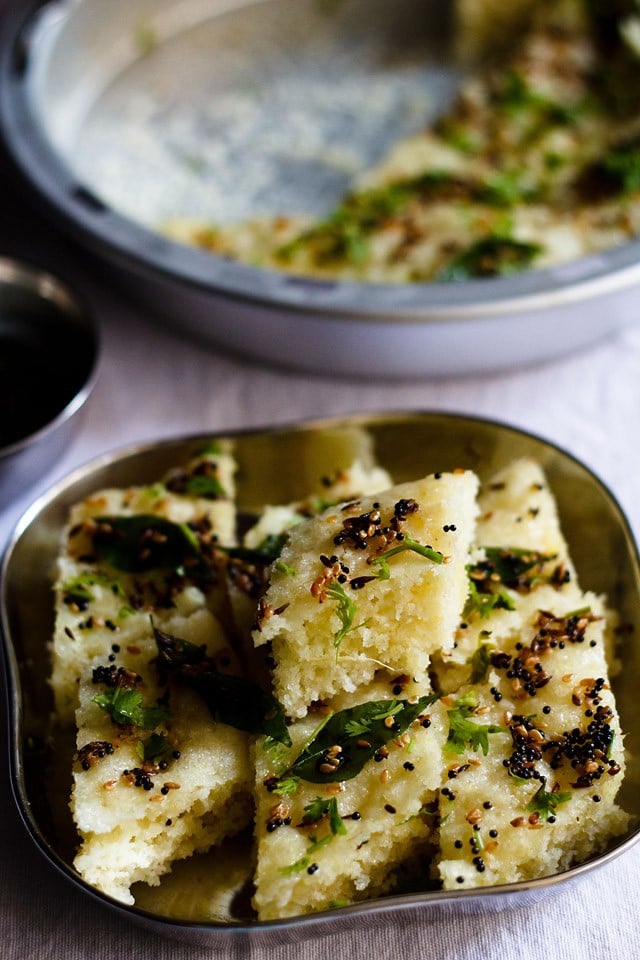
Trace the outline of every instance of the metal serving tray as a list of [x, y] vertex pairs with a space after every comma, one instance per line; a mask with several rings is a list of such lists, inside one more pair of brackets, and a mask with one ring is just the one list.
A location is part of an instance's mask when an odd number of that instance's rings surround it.
[[[436, 910], [463, 910], [471, 903], [487, 908], [504, 908], [506, 902], [533, 902], [559, 885], [571, 882], [631, 847], [640, 837], [640, 718], [637, 693], [640, 674], [640, 643], [632, 628], [640, 626], [640, 559], [626, 520], [613, 496], [583, 464], [544, 440], [495, 422], [441, 413], [398, 413], [298, 424], [287, 427], [230, 434], [239, 464], [238, 497], [240, 510], [255, 511], [259, 506], [303, 497], [323, 471], [350, 463], [356, 438], [364, 429], [370, 438], [376, 459], [400, 482], [432, 471], [466, 467], [485, 478], [517, 456], [533, 456], [543, 465], [558, 503], [564, 529], [583, 587], [607, 594], [630, 629], [621, 635], [625, 667], [614, 682], [628, 753], [628, 767], [619, 802], [633, 815], [633, 826], [601, 855], [566, 872], [526, 883], [449, 892], [433, 890], [382, 899], [284, 921], [260, 922], [253, 919], [242, 892], [248, 873], [242, 847], [231, 843], [219, 849], [213, 861], [194, 865], [204, 876], [213, 863], [235, 877], [237, 895], [212, 905], [210, 918], [193, 917], [169, 887], [165, 895], [148, 891], [135, 907], [124, 906], [86, 885], [73, 870], [74, 836], [67, 805], [71, 744], [50, 741], [49, 726], [51, 699], [47, 683], [49, 642], [53, 621], [51, 576], [61, 532], [70, 504], [103, 486], [153, 482], [169, 467], [185, 460], [204, 437], [184, 437], [110, 453], [71, 474], [35, 503], [20, 521], [4, 558], [0, 591], [1, 623], [9, 683], [11, 780], [16, 801], [29, 834], [51, 864], [84, 895], [92, 896], [119, 915], [172, 938], [209, 945], [247, 941], [264, 944], [288, 943], [384, 920], [391, 912], [426, 918]], [[172, 901], [173, 917], [161, 913], [167, 901]]]

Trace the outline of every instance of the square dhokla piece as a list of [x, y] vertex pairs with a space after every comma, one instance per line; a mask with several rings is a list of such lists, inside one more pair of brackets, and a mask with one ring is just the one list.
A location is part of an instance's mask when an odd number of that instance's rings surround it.
[[260, 741], [256, 747], [256, 836], [257, 854], [255, 906], [261, 920], [294, 916], [392, 892], [410, 873], [423, 878], [431, 848], [445, 734], [442, 709], [431, 703], [430, 689], [403, 678], [374, 682], [356, 693], [342, 695], [288, 727], [293, 743], [289, 750]]
[[330, 505], [381, 491], [392, 486], [392, 479], [382, 467], [372, 464], [366, 467], [361, 460], [354, 460], [349, 466], [324, 474], [318, 485], [323, 494], [314, 493], [302, 500], [284, 504], [268, 504], [243, 536], [241, 549], [229, 552], [227, 566], [227, 584], [236, 632], [241, 640], [250, 640], [251, 631], [256, 622], [258, 602], [266, 590], [271, 562], [280, 551], [292, 528], [324, 511]]
[[477, 479], [470, 471], [436, 474], [416, 482], [398, 485], [383, 493], [335, 507], [293, 529], [271, 573], [270, 586], [261, 603], [258, 627], [253, 635], [255, 645], [272, 644], [274, 694], [291, 717], [303, 717], [311, 704], [370, 682], [381, 667], [393, 675], [425, 676], [433, 651], [451, 649], [468, 590], [466, 567], [475, 524]]
[[605, 612], [600, 599], [585, 593], [578, 608], [568, 609], [576, 596], [544, 597], [554, 602], [539, 610], [530, 594], [519, 629], [488, 646], [483, 681], [464, 686], [441, 701], [450, 715], [441, 793], [440, 853], [436, 871], [446, 890], [518, 882], [555, 874], [601, 851], [612, 836], [625, 831], [629, 819], [614, 802], [624, 772], [624, 749], [605, 657]]
[[[146, 649], [154, 642], [149, 629], [150, 613], [159, 625], [177, 612], [186, 617], [207, 606], [218, 613], [223, 607], [223, 587], [214, 564], [197, 562], [201, 553], [212, 550], [217, 543], [235, 543], [234, 461], [229, 452], [215, 450], [198, 455], [183, 468], [171, 471], [163, 480], [146, 486], [101, 490], [72, 507], [63, 538], [55, 582], [56, 618], [52, 648], [52, 679], [57, 723], [71, 726], [78, 701], [78, 682], [90, 660], [110, 655], [113, 646]], [[221, 639], [224, 631], [218, 622], [212, 628]]]
[[[541, 466], [530, 458], [521, 458], [509, 464], [481, 486], [478, 499], [479, 509], [472, 560], [469, 566], [470, 592], [456, 636], [455, 646], [443, 658], [445, 664], [467, 665], [485, 640], [517, 632], [522, 622], [522, 608], [530, 609], [529, 597], [535, 596], [533, 603], [543, 607], [566, 595], [574, 598], [568, 602], [575, 608], [581, 605], [581, 593], [560, 524], [555, 500]], [[454, 680], [442, 682], [457, 684], [462, 674], [450, 672]]]
[[[73, 864], [84, 880], [120, 901], [133, 903], [130, 886], [140, 880], [155, 886], [175, 861], [205, 850], [251, 823], [253, 771], [249, 759], [249, 735], [213, 719], [203, 699], [184, 685], [169, 683], [158, 672], [155, 660], [148, 652], [155, 643], [152, 636], [145, 649], [125, 650], [107, 659], [98, 658], [89, 664], [79, 683], [79, 706], [77, 712], [77, 753], [74, 765], [71, 810], [82, 842]], [[201, 610], [185, 618], [177, 614], [164, 627], [216, 657], [214, 621], [210, 611]]]
[[601, 597], [581, 591], [560, 525], [555, 501], [539, 464], [524, 458], [510, 464], [481, 488], [477, 530], [478, 549], [469, 570], [473, 586], [454, 651], [435, 665], [439, 686], [450, 694], [441, 700], [450, 717], [441, 795], [439, 877], [447, 889], [521, 881], [555, 873], [597, 852], [609, 837], [624, 829], [628, 820], [614, 803], [624, 767], [624, 755], [613, 695], [609, 686], [610, 616]]

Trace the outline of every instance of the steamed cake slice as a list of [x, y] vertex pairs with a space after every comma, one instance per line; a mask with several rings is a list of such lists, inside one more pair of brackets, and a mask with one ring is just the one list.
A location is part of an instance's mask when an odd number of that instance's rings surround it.
[[[189, 689], [162, 683], [147, 651], [124, 652], [90, 662], [79, 684], [80, 705], [77, 711], [77, 758], [74, 765], [71, 809], [82, 843], [73, 865], [85, 881], [117, 899], [132, 904], [131, 885], [141, 881], [155, 886], [174, 861], [206, 849], [247, 826], [252, 816], [251, 785], [253, 774], [249, 760], [249, 736], [224, 724], [214, 722], [204, 702]], [[95, 697], [111, 696], [115, 690], [140, 694], [143, 710], [161, 711], [135, 719], [133, 724], [116, 723], [110, 713], [96, 704]], [[176, 617], [167, 625], [197, 645], [204, 643], [212, 656], [221, 650], [206, 640], [214, 633], [212, 613], [202, 610], [187, 619]]]
[[[567, 610], [567, 598], [556, 598], [556, 607], [539, 611], [531, 603], [520, 630], [491, 648], [483, 682], [462, 687], [441, 701], [449, 713], [449, 744], [443, 756], [448, 765], [442, 782], [443, 814], [439, 835], [440, 853], [437, 872], [446, 890], [524, 881], [557, 873], [601, 851], [611, 837], [626, 830], [628, 818], [614, 802], [624, 772], [624, 751], [613, 693], [609, 687], [605, 649], [603, 607], [597, 597], [583, 594], [580, 610]], [[487, 735], [486, 752], [471, 737], [476, 723], [491, 724], [494, 732]]]
[[[440, 781], [441, 754], [445, 736], [443, 712], [437, 703], [423, 706], [419, 698], [430, 692], [428, 685], [418, 685], [406, 678], [375, 682], [355, 693], [338, 695], [319, 712], [314, 711], [288, 728], [294, 744], [287, 750], [260, 742], [256, 746], [256, 835], [257, 857], [254, 904], [260, 920], [290, 917], [392, 892], [413, 868], [422, 876], [429, 853], [435, 819], [433, 810]], [[377, 702], [375, 714], [392, 727], [399, 703], [416, 701], [416, 718], [367, 760], [352, 778], [323, 783], [323, 771], [338, 763], [338, 779], [345, 767], [339, 767], [339, 758], [367, 752], [371, 730], [361, 713], [356, 742], [340, 738], [315, 765], [321, 782], [310, 782], [288, 770], [324, 722], [350, 707]]]
[[[575, 572], [561, 528], [555, 501], [542, 468], [531, 458], [521, 458], [510, 463], [481, 487], [479, 495], [479, 514], [476, 527], [475, 544], [469, 571], [476, 596], [470, 596], [457, 632], [454, 649], [445, 653], [445, 663], [466, 665], [483, 642], [512, 634], [519, 629], [522, 621], [522, 607], [528, 608], [530, 595], [538, 606], [553, 605], [555, 597], [571, 596], [574, 608], [580, 605], [581, 598]], [[498, 598], [495, 605], [491, 605], [492, 598]]]
[[569, 563], [567, 545], [561, 529], [556, 503], [543, 470], [538, 462], [530, 458], [521, 458], [513, 461], [492, 477], [488, 483], [482, 485], [479, 494], [479, 514], [475, 541], [481, 546], [498, 545], [510, 545], [529, 549], [556, 556], [559, 561]]
[[[107, 517], [130, 518], [143, 515], [185, 526], [187, 547], [190, 536], [197, 539], [201, 549], [207, 550], [219, 543], [235, 543], [234, 461], [229, 452], [215, 450], [198, 455], [184, 467], [170, 472], [163, 481], [151, 485], [98, 491], [73, 507], [64, 534], [55, 583], [56, 619], [52, 648], [52, 685], [55, 701], [57, 722], [70, 726], [77, 703], [78, 679], [89, 661], [100, 656], [107, 657], [114, 642], [124, 648], [128, 645], [147, 649], [149, 642], [149, 614], [153, 613], [158, 625], [177, 612], [185, 616], [206, 605], [220, 614], [224, 606], [223, 590], [213, 566], [205, 572], [177, 566], [133, 572], [121, 569], [95, 555], [96, 518]], [[221, 625], [216, 624], [216, 633], [222, 633]]]
[[357, 459], [347, 468], [339, 470], [323, 479], [322, 496], [314, 495], [287, 505], [266, 505], [257, 522], [246, 533], [243, 542], [245, 546], [256, 548], [269, 536], [281, 535], [300, 522], [319, 513], [329, 505], [343, 502], [350, 499], [377, 493], [391, 487], [393, 482], [387, 471], [379, 466], [367, 467]]
[[274, 691], [288, 715], [302, 718], [311, 703], [370, 682], [378, 669], [419, 678], [426, 673], [433, 651], [450, 648], [467, 594], [466, 564], [475, 524], [477, 479], [470, 471], [434, 475], [327, 511], [293, 529], [271, 574], [270, 587], [261, 602], [259, 624], [253, 635], [256, 646], [269, 643], [274, 663]]
[[247, 531], [242, 540], [242, 553], [230, 554], [227, 569], [228, 592], [237, 633], [242, 638], [248, 637], [256, 621], [258, 601], [266, 589], [271, 559], [270, 552], [278, 553], [292, 528], [318, 514], [332, 504], [375, 493], [391, 487], [392, 483], [390, 476], [382, 467], [356, 459], [348, 466], [324, 475], [320, 484], [322, 495], [313, 494], [301, 500], [286, 504], [266, 505], [255, 522]]

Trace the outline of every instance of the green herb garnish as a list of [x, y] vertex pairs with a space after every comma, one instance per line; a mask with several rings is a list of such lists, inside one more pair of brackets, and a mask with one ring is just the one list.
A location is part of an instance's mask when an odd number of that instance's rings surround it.
[[278, 560], [283, 547], [287, 540], [287, 533], [281, 534], [268, 534], [256, 548], [242, 547], [220, 547], [228, 556], [256, 566], [263, 567], [269, 566]]
[[[431, 694], [420, 698], [414, 702], [391, 699], [367, 702], [331, 715], [302, 750], [296, 759], [277, 779], [281, 783], [292, 776], [313, 783], [329, 783], [347, 781], [358, 775], [366, 763], [383, 746], [403, 733], [417, 717], [439, 698], [439, 694]], [[333, 759], [334, 769], [330, 771], [326, 761], [328, 756]], [[341, 751], [334, 750], [337, 745]]]
[[115, 578], [99, 571], [86, 571], [64, 582], [61, 588], [66, 601], [84, 603], [91, 602], [94, 598], [94, 593], [90, 588], [97, 585], [107, 587], [116, 595], [121, 598], [125, 596], [124, 591], [119, 581]]
[[187, 524], [174, 523], [154, 515], [139, 514], [131, 516], [102, 516], [96, 518], [97, 528], [93, 535], [93, 549], [98, 559], [121, 571], [130, 572], [143, 572], [155, 569], [184, 570], [201, 573], [208, 569], [202, 556], [198, 539]]
[[524, 78], [516, 70], [511, 70], [505, 75], [502, 89], [495, 96], [496, 103], [510, 113], [517, 114], [526, 111], [533, 113], [538, 121], [538, 126], [553, 124], [561, 126], [572, 125], [576, 120], [576, 113], [579, 108], [578, 104], [571, 106], [553, 100], [541, 94], [527, 84]]
[[544, 782], [538, 789], [529, 803], [526, 809], [531, 812], [538, 813], [543, 820], [548, 821], [551, 816], [555, 815], [556, 810], [559, 805], [567, 802], [571, 799], [572, 795], [571, 791], [555, 792], [549, 792], [545, 790]]
[[279, 867], [279, 873], [286, 877], [302, 871], [308, 867], [311, 863], [310, 856], [306, 855], [294, 862], [294, 863], [283, 867]]
[[321, 822], [327, 818], [330, 832], [321, 837], [313, 835], [310, 838], [311, 842], [304, 856], [293, 864], [280, 868], [280, 872], [285, 875], [291, 875], [309, 866], [310, 862], [310, 856], [330, 843], [337, 835], [347, 835], [347, 829], [338, 810], [337, 801], [335, 797], [328, 799], [317, 797], [304, 807], [302, 823], [305, 826]]
[[330, 831], [332, 836], [341, 835], [346, 835], [347, 830], [343, 820], [338, 811], [337, 799], [334, 797], [328, 799], [317, 797], [305, 806], [302, 821], [306, 825], [316, 823], [327, 817], [328, 819]]
[[145, 740], [138, 740], [136, 744], [136, 751], [143, 762], [154, 762], [162, 759], [172, 752], [173, 748], [166, 736], [163, 734], [152, 733], [150, 737]]
[[488, 643], [481, 643], [471, 658], [471, 672], [470, 683], [475, 684], [483, 682], [485, 679], [491, 663], [491, 652], [494, 648], [494, 644]]
[[543, 249], [541, 245], [517, 240], [501, 235], [490, 235], [478, 240], [456, 256], [444, 267], [439, 271], [434, 279], [440, 282], [455, 282], [476, 278], [502, 276], [519, 272], [528, 268]]
[[277, 786], [270, 791], [279, 796], [291, 796], [295, 794], [299, 785], [300, 777], [284, 777], [278, 780]]
[[545, 554], [537, 551], [524, 548], [504, 547], [485, 547], [486, 562], [491, 565], [491, 573], [499, 576], [501, 582], [507, 586], [516, 589], [522, 585], [522, 576], [536, 567], [540, 568], [545, 563], [556, 558], [556, 554]]
[[263, 734], [290, 747], [291, 742], [282, 707], [274, 697], [255, 684], [251, 683], [240, 677], [219, 672], [212, 658], [206, 655], [205, 649], [152, 627], [159, 653], [158, 664], [178, 677], [198, 693], [205, 702], [214, 720], [244, 731]]
[[[471, 619], [473, 614], [477, 614], [482, 618], [486, 618], [496, 609], [515, 610], [515, 601], [506, 591], [496, 587], [487, 592], [482, 592], [478, 588], [476, 581], [469, 577], [469, 593], [462, 616], [466, 619]], [[468, 571], [473, 568], [467, 567]]]
[[93, 697], [93, 701], [110, 716], [113, 722], [122, 726], [133, 725], [145, 729], [153, 729], [169, 717], [169, 713], [164, 707], [144, 707], [142, 693], [135, 689], [122, 687], [117, 685]]
[[444, 748], [447, 753], [461, 754], [468, 749], [476, 751], [480, 748], [485, 756], [489, 753], [489, 734], [505, 732], [501, 726], [493, 724], [482, 724], [472, 719], [479, 702], [474, 692], [469, 692], [456, 700], [453, 709], [448, 710], [450, 728], [447, 741]]
[[336, 652], [336, 659], [339, 654], [339, 649], [343, 639], [348, 633], [364, 624], [355, 625], [354, 621], [357, 610], [357, 606], [354, 600], [348, 596], [341, 585], [334, 580], [327, 589], [327, 595], [337, 602], [336, 613], [342, 625], [338, 631], [334, 634], [333, 642]]
[[214, 500], [223, 499], [227, 499], [228, 496], [218, 477], [214, 473], [202, 474], [194, 473], [185, 480], [181, 493], [197, 497]]
[[406, 533], [403, 539], [400, 543], [371, 560], [371, 566], [380, 566], [380, 571], [378, 574], [379, 579], [389, 579], [390, 575], [390, 568], [388, 564], [388, 560], [401, 553], [407, 551], [413, 552], [437, 564], [443, 563], [445, 558], [441, 552], [433, 549], [432, 547], [421, 544]]
[[500, 173], [496, 173], [486, 178], [478, 190], [478, 199], [491, 206], [512, 207], [521, 203], [532, 202], [538, 198], [537, 192], [522, 181], [524, 171], [506, 171]]
[[486, 547], [484, 559], [475, 564], [467, 566], [469, 581], [469, 596], [465, 605], [464, 616], [469, 617], [476, 612], [482, 617], [487, 617], [496, 609], [515, 610], [515, 602], [503, 587], [526, 592], [534, 586], [537, 581], [543, 579], [542, 567], [556, 556], [532, 550], [510, 547]]

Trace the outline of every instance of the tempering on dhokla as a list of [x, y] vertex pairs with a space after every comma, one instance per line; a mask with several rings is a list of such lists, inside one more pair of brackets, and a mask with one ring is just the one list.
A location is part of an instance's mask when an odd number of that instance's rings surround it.
[[[216, 846], [250, 826], [253, 832], [253, 906], [259, 920], [289, 917], [408, 889], [454, 889], [523, 881], [556, 873], [598, 852], [629, 823], [616, 801], [625, 766], [623, 739], [611, 684], [617, 621], [605, 600], [579, 585], [549, 482], [537, 462], [518, 459], [482, 485], [470, 470], [442, 472], [397, 485], [374, 464], [327, 472], [326, 497], [267, 506], [243, 535], [236, 534], [232, 450], [213, 449], [149, 487], [99, 493], [73, 508], [63, 544], [56, 593], [57, 625], [52, 647], [58, 725], [68, 724], [75, 710], [76, 738], [71, 806], [80, 842], [75, 865], [84, 880], [117, 899], [132, 904], [141, 883], [153, 888], [177, 861]], [[203, 896], [202, 915], [217, 896]]]

